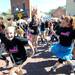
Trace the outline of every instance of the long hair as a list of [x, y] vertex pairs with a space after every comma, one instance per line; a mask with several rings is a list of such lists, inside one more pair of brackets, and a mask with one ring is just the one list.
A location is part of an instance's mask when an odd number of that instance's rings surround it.
[[71, 19], [72, 23], [73, 29], [75, 29], [75, 17], [72, 17], [72, 21]]
[[67, 22], [69, 27], [73, 28], [73, 18], [70, 16], [65, 16], [63, 19]]

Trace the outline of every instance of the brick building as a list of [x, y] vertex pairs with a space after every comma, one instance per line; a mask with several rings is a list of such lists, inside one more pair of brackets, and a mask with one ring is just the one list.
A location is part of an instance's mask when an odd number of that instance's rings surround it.
[[61, 17], [62, 15], [66, 15], [66, 10], [64, 8], [60, 7], [55, 10], [54, 11], [52, 14], [53, 17]]
[[22, 10], [22, 8], [26, 16], [30, 17], [30, 0], [10, 0], [11, 6], [11, 10], [12, 14], [14, 14], [18, 11]]

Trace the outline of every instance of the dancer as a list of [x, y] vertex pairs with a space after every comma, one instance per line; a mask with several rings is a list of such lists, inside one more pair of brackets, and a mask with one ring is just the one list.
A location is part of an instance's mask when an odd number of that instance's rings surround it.
[[73, 67], [71, 59], [72, 59], [72, 55], [73, 45], [73, 40], [75, 37], [75, 30], [73, 28], [73, 24], [72, 26], [73, 22], [73, 19], [70, 17], [63, 17], [61, 21], [61, 23], [60, 27], [56, 32], [57, 35], [58, 33], [59, 37], [59, 43], [55, 44], [52, 45], [51, 49], [52, 53], [53, 53], [59, 58], [57, 62], [56, 63], [52, 68], [53, 71], [57, 71], [55, 70], [60, 67], [61, 64], [65, 63], [66, 64], [70, 64], [72, 67], [72, 72], [74, 70]]
[[[15, 27], [14, 26], [10, 26], [6, 28], [5, 29], [5, 35], [1, 33], [0, 34], [0, 38], [1, 40], [4, 44], [7, 52], [11, 58], [12, 60], [13, 58], [13, 63], [17, 66], [22, 64], [22, 63], [26, 61], [27, 57], [26, 51], [24, 46], [27, 44], [29, 44], [29, 45], [34, 52], [34, 49], [30, 41], [29, 41], [25, 39], [26, 40], [21, 40], [21, 37], [20, 39], [15, 37]], [[8, 60], [8, 59], [7, 58], [7, 60]]]

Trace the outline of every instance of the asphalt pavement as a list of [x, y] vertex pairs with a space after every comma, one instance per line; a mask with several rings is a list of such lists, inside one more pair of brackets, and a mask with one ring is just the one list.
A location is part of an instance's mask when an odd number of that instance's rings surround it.
[[[35, 53], [35, 54], [23, 68], [26, 69], [27, 73], [23, 75], [26, 75], [75, 75], [74, 73], [72, 74], [71, 73], [71, 66], [69, 65], [64, 65], [58, 69], [57, 68], [56, 72], [53, 72], [51, 69], [51, 67], [55, 64], [58, 59], [58, 58], [54, 56], [51, 52], [49, 47], [51, 46], [43, 45], [42, 43], [42, 46], [38, 46], [37, 53]], [[73, 65], [75, 63], [74, 59], [73, 61]]]
[[[75, 75], [74, 73], [72, 74], [71, 73], [71, 66], [69, 65], [64, 65], [58, 69], [57, 68], [56, 72], [53, 72], [51, 69], [51, 67], [55, 64], [58, 59], [58, 58], [51, 53], [50, 45], [46, 45], [46, 43], [42, 43], [44, 44], [39, 45], [37, 49], [37, 51], [32, 58], [31, 58], [27, 60], [25, 65], [24, 65], [23, 69], [27, 71], [24, 73], [24, 75]], [[73, 61], [73, 64], [75, 64], [75, 60], [71, 60]], [[9, 74], [4, 74], [7, 75]]]

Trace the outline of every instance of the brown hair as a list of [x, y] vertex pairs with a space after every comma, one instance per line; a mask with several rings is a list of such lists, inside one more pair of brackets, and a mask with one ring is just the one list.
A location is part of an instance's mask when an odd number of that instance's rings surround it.
[[70, 16], [66, 16], [63, 18], [67, 23], [68, 21], [68, 25], [71, 27], [73, 27], [73, 18]]
[[72, 17], [73, 21], [72, 25], [74, 30], [75, 28], [75, 17]]

